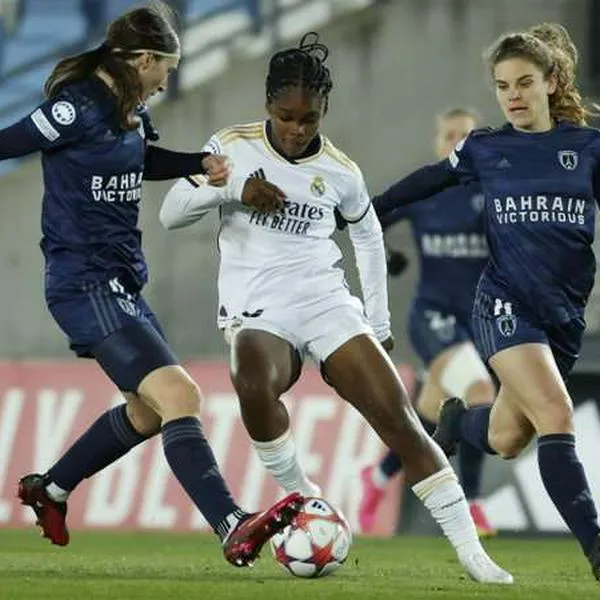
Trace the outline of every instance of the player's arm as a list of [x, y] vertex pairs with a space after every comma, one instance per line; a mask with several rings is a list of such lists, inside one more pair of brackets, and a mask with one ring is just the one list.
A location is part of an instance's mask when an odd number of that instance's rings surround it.
[[393, 211], [418, 201], [424, 200], [446, 189], [477, 178], [477, 174], [473, 164], [471, 148], [472, 141], [471, 135], [459, 142], [448, 158], [437, 163], [420, 168], [391, 186], [384, 192], [373, 199], [373, 204], [377, 214], [382, 222], [393, 219]]
[[85, 128], [84, 118], [76, 101], [67, 92], [63, 92], [54, 99], [46, 101], [36, 108], [33, 112], [16, 123], [0, 131], [0, 160], [22, 157], [35, 152], [57, 150], [71, 143], [83, 135]]
[[426, 199], [440, 192], [445, 189], [460, 184], [460, 176], [452, 170], [448, 158], [437, 163], [420, 168], [392, 185], [382, 193], [373, 198], [373, 204], [378, 217], [385, 228], [397, 221], [402, 213], [401, 209], [412, 203]]
[[144, 168], [143, 179], [151, 181], [158, 181], [185, 177], [189, 175], [206, 174], [207, 170], [203, 160], [213, 155], [208, 152], [189, 153], [170, 150], [154, 145], [147, 145], [145, 153]]
[[359, 176], [358, 182], [340, 208], [340, 213], [348, 224], [348, 232], [354, 249], [357, 266], [367, 318], [378, 340], [383, 342], [391, 339], [390, 315], [388, 305], [386, 254], [384, 246], [382, 230], [367, 192], [362, 175]]
[[163, 226], [167, 229], [176, 229], [190, 225], [201, 219], [211, 210], [227, 202], [237, 202], [241, 201], [242, 192], [247, 178], [230, 176], [226, 185], [220, 187], [209, 185], [205, 177], [199, 176], [191, 176], [186, 178], [179, 179], [171, 188], [166, 195], [159, 214], [159, 218]]

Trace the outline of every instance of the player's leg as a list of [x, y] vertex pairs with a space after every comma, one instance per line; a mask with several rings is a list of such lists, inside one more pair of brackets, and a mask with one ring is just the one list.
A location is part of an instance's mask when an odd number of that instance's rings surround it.
[[[280, 397], [293, 385], [300, 375], [302, 365], [300, 356], [292, 344], [281, 336], [266, 329], [240, 329], [231, 336], [231, 379], [239, 399], [242, 417], [253, 444], [262, 462], [285, 491], [298, 491], [307, 496], [321, 495], [319, 488], [309, 480], [299, 464], [291, 431], [288, 412]], [[253, 326], [260, 327], [258, 320]]]
[[[366, 533], [371, 532], [375, 524], [378, 509], [385, 496], [385, 490], [390, 480], [402, 470], [402, 462], [394, 451], [388, 450], [382, 459], [374, 465], [369, 465], [361, 470], [361, 499], [358, 511], [358, 518], [361, 531]], [[431, 435], [435, 429], [435, 422], [424, 416], [419, 407], [423, 408], [426, 415], [430, 413], [435, 416], [444, 397], [443, 391], [437, 387], [428, 377], [420, 388], [417, 403], [417, 414], [427, 433]]]
[[573, 418], [573, 404], [551, 350], [546, 344], [532, 343], [517, 346], [500, 351], [492, 357], [490, 362], [502, 384], [509, 390], [523, 412], [532, 424], [538, 437], [537, 448], [540, 473], [546, 490], [564, 520], [578, 540], [586, 556], [590, 557], [595, 577], [600, 578], [600, 557], [591, 553], [597, 548], [600, 531], [596, 509], [583, 467], [576, 453]]
[[[198, 418], [200, 407], [200, 393], [197, 386], [178, 362], [162, 335], [144, 315], [148, 309], [142, 299], [131, 294], [115, 293], [113, 287], [103, 286], [95, 289], [91, 303], [94, 315], [103, 315], [100, 325], [101, 341], [90, 348], [90, 353], [120, 390], [135, 395], [161, 417], [163, 444], [166, 458], [172, 470], [184, 489], [225, 543], [225, 555], [230, 562], [241, 565], [251, 562], [267, 539], [296, 513], [300, 497], [288, 498], [263, 515], [249, 516], [235, 504], [220, 474], [211, 450], [202, 432]], [[47, 514], [55, 514], [47, 505], [40, 506], [39, 491], [27, 477], [20, 481], [20, 496], [24, 503], [32, 506], [48, 536], [56, 532], [46, 529]], [[83, 437], [73, 455], [74, 459], [81, 463], [98, 465], [97, 457], [103, 453], [94, 436]], [[74, 308], [86, 307], [87, 298], [80, 299], [59, 312], [59, 322], [68, 333], [73, 324], [71, 319]], [[91, 329], [88, 324], [86, 336]], [[51, 538], [54, 543], [62, 541]]]
[[[469, 333], [465, 327], [456, 326], [455, 339], [464, 339], [460, 343], [456, 343], [449, 347], [433, 360], [429, 367], [430, 379], [437, 384], [442, 391], [444, 398], [451, 397], [463, 398], [469, 407], [484, 406], [491, 406], [495, 393], [494, 385], [488, 372], [472, 342], [468, 339]], [[486, 518], [483, 508], [478, 501], [480, 495], [484, 453], [477, 447], [464, 441], [460, 447], [458, 462], [459, 477], [470, 507], [471, 512], [480, 536], [494, 535], [495, 531]], [[432, 407], [422, 408], [431, 412]], [[438, 413], [442, 402], [437, 407]]]
[[454, 547], [462, 564], [470, 575], [478, 581], [501, 583], [512, 583], [512, 577], [493, 563], [481, 546], [469, 510], [467, 501], [454, 473], [442, 452], [426, 433], [409, 401], [403, 385], [392, 363], [381, 347], [369, 335], [359, 334], [348, 340], [327, 356], [324, 366], [327, 379], [340, 395], [357, 408], [375, 429], [386, 445], [396, 452], [401, 458], [406, 478], [416, 495], [421, 499]]

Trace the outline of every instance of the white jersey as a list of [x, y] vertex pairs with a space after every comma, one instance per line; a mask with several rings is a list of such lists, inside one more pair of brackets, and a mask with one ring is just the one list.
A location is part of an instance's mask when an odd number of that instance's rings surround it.
[[[286, 194], [285, 207], [282, 213], [263, 214], [237, 200], [219, 201], [220, 221], [218, 244], [221, 259], [218, 280], [220, 326], [235, 315], [255, 314], [267, 309], [291, 308], [322, 299], [345, 285], [344, 273], [340, 266], [341, 251], [331, 237], [336, 228], [336, 209], [348, 223], [359, 223], [372, 208], [362, 174], [358, 166], [334, 146], [325, 136], [321, 136], [320, 152], [310, 157], [291, 162], [277, 153], [268, 140], [265, 121], [226, 128], [212, 136], [202, 150], [228, 156], [232, 163], [231, 179], [263, 178], [276, 185]], [[201, 179], [193, 178], [175, 185], [183, 186], [202, 185]], [[386, 326], [381, 322], [374, 325], [389, 330], [389, 319]], [[386, 297], [384, 315], [380, 321], [388, 319]], [[190, 212], [189, 207], [177, 209]], [[387, 296], [384, 282], [382, 293]]]

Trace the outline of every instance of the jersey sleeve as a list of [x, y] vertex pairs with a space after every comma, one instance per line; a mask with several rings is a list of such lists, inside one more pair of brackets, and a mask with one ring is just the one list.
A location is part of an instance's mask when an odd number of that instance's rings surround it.
[[[222, 145], [217, 134], [213, 134], [206, 143], [202, 146], [201, 153], [205, 154], [223, 154]], [[200, 171], [196, 174], [188, 175], [184, 178], [194, 187], [198, 187], [205, 184], [207, 180]]]
[[86, 120], [81, 106], [69, 91], [63, 91], [55, 98], [44, 102], [21, 122], [27, 136], [38, 145], [38, 149], [44, 151], [51, 151], [65, 146], [72, 143], [84, 135], [86, 127]]
[[450, 154], [447, 160], [447, 169], [451, 172], [455, 173], [463, 182], [477, 178], [473, 160], [473, 156], [472, 147], [473, 143], [471, 134], [458, 143]]
[[371, 204], [371, 202], [363, 176], [357, 166], [351, 178], [350, 178], [339, 208], [339, 212], [342, 218], [348, 223], [355, 223], [361, 220], [367, 212]]

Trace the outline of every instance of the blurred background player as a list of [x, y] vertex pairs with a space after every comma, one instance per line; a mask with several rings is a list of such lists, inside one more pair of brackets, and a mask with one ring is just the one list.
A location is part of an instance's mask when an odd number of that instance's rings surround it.
[[137, 224], [142, 180], [161, 180], [204, 171], [214, 185], [226, 184], [228, 173], [224, 158], [204, 153], [182, 154], [147, 145], [143, 126], [135, 107], [166, 87], [169, 74], [179, 66], [180, 42], [161, 4], [155, 7], [135, 9], [118, 18], [108, 29], [106, 41], [94, 50], [60, 61], [45, 84], [48, 100], [17, 124], [0, 131], [0, 160], [41, 151], [44, 174], [41, 245], [45, 260], [45, 294], [49, 310], [78, 356], [94, 358], [127, 399], [127, 403], [106, 412], [44, 475], [32, 474], [20, 479], [18, 494], [23, 504], [32, 507], [45, 537], [59, 545], [69, 544], [69, 533], [66, 526], [67, 496], [81, 481], [104, 468], [153, 435], [161, 431], [166, 459], [180, 484], [222, 540], [226, 559], [239, 567], [251, 563], [266, 540], [294, 517], [301, 502], [298, 494], [286, 498], [265, 514], [249, 515], [236, 504], [222, 478], [198, 419], [202, 394], [165, 341], [160, 324], [140, 293], [148, 275]]
[[500, 389], [493, 405], [468, 408], [457, 398], [444, 402], [435, 436], [448, 454], [455, 452], [458, 440], [465, 440], [487, 452], [513, 459], [536, 435], [538, 464], [544, 487], [570, 530], [577, 538], [596, 578], [600, 580], [600, 526], [587, 478], [574, 446], [573, 402], [564, 383], [578, 357], [585, 325], [584, 311], [595, 277], [595, 262], [592, 246], [595, 228], [596, 198], [600, 197], [600, 131], [586, 126], [586, 111], [576, 84], [577, 51], [564, 26], [544, 23], [526, 32], [504, 34], [488, 49], [487, 60], [499, 104], [508, 122], [502, 128], [476, 130], [444, 161], [421, 169], [396, 184], [382, 211], [430, 196], [463, 180], [479, 179], [486, 198], [486, 223], [490, 257], [477, 289], [473, 313], [473, 327], [477, 348], [499, 378]]
[[[279, 51], [270, 59], [266, 83], [267, 121], [225, 128], [210, 139], [204, 150], [226, 154], [234, 166], [227, 188], [216, 188], [195, 177], [179, 180], [166, 196], [160, 215], [165, 228], [173, 229], [192, 224], [218, 205], [220, 213], [219, 247], [220, 251], [218, 326], [226, 331], [231, 343], [231, 377], [240, 402], [242, 418], [260, 458], [284, 489], [311, 493], [314, 489], [299, 464], [290, 430], [289, 414], [280, 398], [298, 379], [304, 357], [309, 355], [320, 365], [324, 379], [365, 417], [386, 444], [401, 456], [408, 482], [447, 535], [466, 571], [479, 582], [512, 583], [512, 576], [493, 563], [479, 543], [464, 494], [451, 467], [421, 425], [409, 401], [403, 385], [385, 350], [392, 347], [387, 296], [386, 267], [382, 232], [359, 168], [319, 132], [321, 120], [327, 111], [332, 79], [325, 62], [329, 51], [314, 34], [306, 34], [298, 47]], [[339, 264], [341, 252], [331, 238], [336, 226], [336, 211], [347, 221], [361, 282], [364, 304], [350, 294]]]
[[[378, 211], [378, 205], [386, 199], [387, 191], [372, 200], [384, 231], [400, 220], [409, 220], [419, 257], [420, 276], [409, 317], [409, 332], [412, 346], [426, 367], [426, 375], [416, 402], [416, 409], [425, 429], [432, 435], [442, 401], [451, 396], [463, 397], [470, 406], [491, 405], [495, 393], [493, 382], [472, 341], [471, 315], [476, 285], [488, 258], [483, 219], [483, 197], [478, 181], [463, 186], [450, 188], [437, 194], [426, 202], [418, 203], [384, 212]], [[402, 469], [401, 460], [390, 450], [378, 464], [366, 467], [361, 473], [362, 498], [359, 510], [359, 523], [362, 531], [370, 532], [375, 524], [376, 514], [389, 480]], [[469, 444], [462, 444], [459, 455], [459, 475], [479, 536], [488, 536], [494, 533], [478, 501], [484, 452]], [[479, 118], [476, 112], [467, 108], [454, 108], [441, 113], [436, 119], [435, 153], [440, 160], [448, 156], [459, 141], [463, 139], [477, 126]], [[401, 253], [393, 252], [388, 265], [390, 273], [403, 265]]]

